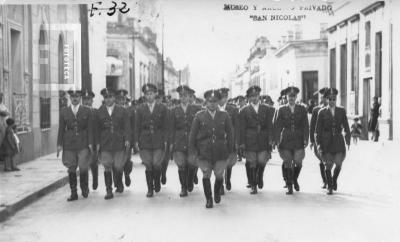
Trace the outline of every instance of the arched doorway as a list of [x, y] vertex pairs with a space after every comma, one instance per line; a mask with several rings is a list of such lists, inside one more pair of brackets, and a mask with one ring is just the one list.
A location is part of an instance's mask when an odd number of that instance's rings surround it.
[[39, 39], [39, 87], [40, 107], [40, 128], [45, 129], [50, 128], [51, 123], [50, 114], [51, 106], [50, 108], [51, 102], [50, 77], [49, 58], [49, 45], [48, 34], [43, 24], [40, 28]]

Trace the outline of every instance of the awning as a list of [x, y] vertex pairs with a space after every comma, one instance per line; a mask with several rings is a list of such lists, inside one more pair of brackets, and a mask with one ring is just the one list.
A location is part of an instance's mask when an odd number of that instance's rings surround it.
[[106, 59], [106, 75], [111, 76], [122, 76], [123, 72], [123, 61], [116, 58], [112, 56], [107, 56]]

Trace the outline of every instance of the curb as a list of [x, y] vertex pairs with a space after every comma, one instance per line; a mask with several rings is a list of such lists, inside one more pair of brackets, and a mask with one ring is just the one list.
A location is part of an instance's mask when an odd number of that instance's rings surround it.
[[20, 210], [36, 201], [42, 197], [59, 188], [62, 187], [68, 183], [68, 176], [65, 176], [61, 178], [36, 191], [34, 191], [30, 194], [24, 197], [16, 203], [0, 208], [0, 222], [2, 222], [6, 220]]

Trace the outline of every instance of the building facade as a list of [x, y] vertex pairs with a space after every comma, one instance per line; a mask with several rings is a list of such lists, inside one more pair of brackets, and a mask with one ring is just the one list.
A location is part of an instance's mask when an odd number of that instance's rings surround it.
[[379, 120], [379, 129], [383, 140], [392, 140], [395, 133], [398, 140], [400, 131], [393, 131], [399, 128], [394, 122], [397, 110], [393, 92], [399, 87], [393, 80], [398, 73], [394, 69], [394, 63], [400, 63], [395, 52], [399, 44], [398, 16], [399, 4], [394, 1], [355, 1], [339, 1], [335, 6], [335, 17], [329, 28], [329, 78], [330, 86], [336, 87], [339, 91], [339, 101], [341, 105], [347, 108], [350, 118], [357, 116], [361, 117], [363, 128], [363, 138], [368, 139], [367, 127], [370, 116], [371, 102], [373, 97], [378, 97], [381, 103], [381, 114]]
[[81, 22], [82, 5], [1, 5], [0, 10], [0, 87], [5, 97], [4, 103], [10, 111], [10, 116], [16, 120], [19, 137], [24, 148], [17, 159], [17, 163], [33, 159], [40, 156], [56, 151], [56, 138], [58, 126], [59, 109], [66, 105], [65, 91], [71, 88], [78, 88], [82, 87], [81, 44], [81, 24], [88, 24]]

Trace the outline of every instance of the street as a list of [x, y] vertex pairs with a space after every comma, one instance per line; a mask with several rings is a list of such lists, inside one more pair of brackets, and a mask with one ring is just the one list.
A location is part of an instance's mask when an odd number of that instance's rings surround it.
[[180, 190], [176, 165], [171, 161], [167, 176], [167, 183], [153, 199], [146, 198], [146, 190], [144, 168], [140, 163], [138, 156], [134, 156], [133, 185], [125, 190], [123, 194], [114, 194], [114, 200], [104, 200], [105, 190], [103, 177], [101, 172], [98, 191], [91, 191], [87, 200], [81, 197], [75, 202], [65, 202], [70, 193], [68, 185], [44, 197], [1, 224], [0, 241], [232, 241], [395, 241], [400, 241], [400, 233], [397, 218], [399, 217], [400, 199], [398, 192], [400, 188], [400, 163], [394, 159], [397, 145], [393, 143], [373, 143], [364, 141], [351, 148], [344, 163], [338, 183], [338, 191], [331, 197], [321, 187], [318, 162], [308, 147], [299, 180], [301, 191], [291, 196], [285, 195], [281, 173], [280, 160], [278, 155], [275, 151], [265, 171], [264, 188], [256, 195], [250, 195], [246, 185], [244, 162], [240, 162], [233, 168], [232, 181], [232, 190], [222, 197], [222, 202], [211, 209], [206, 209], [201, 180], [201, 172], [198, 173], [200, 182], [186, 199], [178, 197]]

